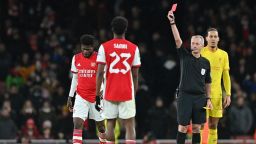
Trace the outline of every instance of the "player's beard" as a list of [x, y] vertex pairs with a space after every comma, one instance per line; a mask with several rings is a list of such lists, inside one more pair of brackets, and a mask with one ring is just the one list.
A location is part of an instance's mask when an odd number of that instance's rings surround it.
[[91, 53], [83, 53], [83, 55], [85, 58], [89, 58], [92, 54], [94, 52], [89, 52]]

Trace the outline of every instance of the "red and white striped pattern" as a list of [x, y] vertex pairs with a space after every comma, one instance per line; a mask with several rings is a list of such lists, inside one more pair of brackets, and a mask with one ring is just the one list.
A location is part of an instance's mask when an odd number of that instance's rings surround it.
[[82, 144], [82, 130], [78, 129], [74, 129], [73, 134], [73, 144]]

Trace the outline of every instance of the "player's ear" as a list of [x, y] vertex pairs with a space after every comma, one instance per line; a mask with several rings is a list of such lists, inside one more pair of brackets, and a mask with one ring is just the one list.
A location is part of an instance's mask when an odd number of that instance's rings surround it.
[[209, 39], [207, 34], [205, 37], [206, 42], [207, 41], [209, 40]]
[[219, 35], [217, 38], [217, 41], [219, 41]]

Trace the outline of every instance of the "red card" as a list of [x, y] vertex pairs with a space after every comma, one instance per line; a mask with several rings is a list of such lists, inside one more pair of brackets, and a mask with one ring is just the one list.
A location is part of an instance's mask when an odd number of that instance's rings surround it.
[[172, 5], [171, 11], [175, 12], [177, 7], [177, 3], [176, 3]]

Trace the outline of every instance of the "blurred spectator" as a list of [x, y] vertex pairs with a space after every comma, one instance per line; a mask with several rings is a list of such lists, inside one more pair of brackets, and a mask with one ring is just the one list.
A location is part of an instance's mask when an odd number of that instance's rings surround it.
[[230, 124], [230, 131], [233, 135], [237, 136], [238, 135], [248, 135], [251, 127], [252, 127], [253, 122], [253, 118], [251, 109], [247, 106], [245, 102], [245, 98], [243, 96], [239, 96], [236, 101], [236, 105], [233, 105], [230, 110], [229, 114]]
[[28, 122], [32, 123], [31, 119], [29, 118], [32, 118], [34, 124], [34, 120], [35, 120], [37, 116], [36, 114], [37, 114], [36, 110], [33, 106], [32, 102], [30, 100], [26, 100], [24, 103], [24, 104], [20, 112], [20, 123], [23, 124], [29, 121], [26, 120], [30, 119], [30, 121]]
[[15, 124], [15, 123], [11, 117], [11, 108], [10, 104], [4, 104], [2, 108], [1, 107], [0, 123], [0, 139], [15, 139], [17, 135], [17, 128]]
[[148, 126], [149, 130], [151, 130], [156, 137], [158, 139], [162, 139], [167, 138], [168, 125], [170, 124], [169, 116], [169, 112], [168, 109], [165, 108], [164, 105], [163, 99], [161, 97], [157, 97], [156, 102], [155, 100], [155, 105], [153, 107], [149, 109], [148, 114], [148, 119], [147, 117], [148, 122]]
[[177, 116], [177, 99], [175, 99], [170, 106], [170, 110], [169, 115], [170, 115], [169, 128], [168, 138], [175, 139], [176, 139], [178, 129]]
[[25, 97], [24, 99], [23, 95], [21, 95], [18, 87], [14, 85], [10, 87], [8, 95], [9, 95], [9, 98], [11, 102], [11, 106], [16, 114], [19, 114], [20, 112], [20, 110], [24, 102]]
[[4, 79], [7, 77], [9, 70], [11, 67], [12, 61], [11, 56], [6, 49], [6, 46], [2, 43], [0, 41], [0, 72], [1, 70], [0, 77], [0, 81], [6, 80]]
[[52, 122], [49, 120], [45, 120], [44, 122], [43, 120], [42, 129], [42, 135], [41, 139], [53, 139], [54, 138], [52, 130]]
[[136, 96], [136, 127], [137, 135], [138, 137], [142, 137], [148, 129], [147, 120], [145, 119], [145, 115], [148, 111], [152, 104], [152, 100], [150, 96], [149, 89], [142, 77], [141, 76], [139, 80], [140, 86], [138, 89]]
[[251, 76], [248, 75], [244, 81], [243, 83], [246, 88], [246, 89], [249, 94], [254, 93], [256, 93], [256, 72]]
[[66, 97], [64, 88], [62, 86], [58, 86], [56, 91], [53, 93], [52, 98], [52, 102], [56, 109], [56, 111], [61, 113], [62, 111], [63, 106], [66, 105], [67, 99]]
[[55, 124], [56, 114], [54, 109], [51, 105], [49, 101], [45, 101], [39, 111], [38, 119], [39, 125], [40, 123], [40, 128], [44, 129], [43, 128], [43, 125], [46, 120], [48, 120], [52, 123]]
[[22, 127], [21, 131], [21, 135], [22, 137], [26, 137], [30, 139], [40, 138], [40, 134], [38, 129], [33, 119], [31, 118], [30, 118], [24, 123], [26, 124]]
[[157, 142], [156, 138], [153, 133], [150, 133], [150, 132], [144, 136], [142, 144], [157, 144]]
[[61, 115], [59, 117], [58, 115], [56, 126], [57, 138], [61, 139], [66, 138], [66, 139], [68, 138], [72, 138], [73, 130], [73, 122], [72, 113], [70, 113], [68, 109], [65, 104], [65, 106], [62, 107]]
[[256, 130], [256, 93], [252, 93], [250, 97], [251, 97], [252, 100], [250, 106], [251, 107], [254, 118], [253, 125], [251, 129], [251, 130], [253, 134]]
[[219, 127], [217, 128], [222, 130], [218, 132], [218, 135], [219, 139], [230, 139], [231, 134], [230, 129], [231, 125], [232, 126], [229, 122], [230, 122], [230, 116], [229, 118], [227, 109], [223, 111], [225, 112], [223, 113], [224, 117], [222, 119], [221, 118], [218, 126]]
[[25, 83], [25, 81], [23, 77], [22, 78], [20, 74], [17, 70], [17, 67], [16, 69], [12, 69], [6, 78], [6, 84], [7, 88], [10, 88], [11, 86], [15, 86], [19, 88], [20, 87]]

